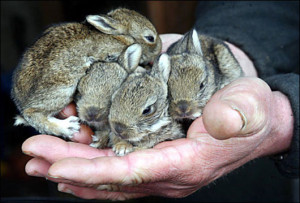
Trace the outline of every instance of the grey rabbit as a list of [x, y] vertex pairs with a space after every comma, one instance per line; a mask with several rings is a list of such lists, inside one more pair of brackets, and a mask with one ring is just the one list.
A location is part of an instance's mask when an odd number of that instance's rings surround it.
[[122, 156], [136, 150], [150, 148], [159, 143], [166, 140], [172, 140], [184, 137], [180, 124], [172, 120], [168, 112], [169, 103], [168, 100], [168, 90], [167, 83], [170, 71], [170, 62], [167, 54], [163, 54], [155, 60], [152, 69], [147, 71], [130, 74], [118, 90], [112, 95], [112, 102], [109, 115], [109, 122], [111, 130], [109, 145], [118, 156]]
[[183, 38], [171, 45], [167, 51], [170, 56], [171, 64], [171, 71], [168, 83], [170, 102], [170, 114], [174, 119], [179, 121], [188, 120], [193, 120], [202, 115], [202, 110], [208, 101], [215, 92], [239, 77], [243, 76], [242, 69], [226, 44], [216, 38], [196, 33], [198, 32], [194, 29], [183, 36]]
[[[104, 62], [102, 61], [94, 62], [83, 77], [79, 81], [75, 91], [68, 97], [58, 95], [55, 100], [57, 106], [66, 106], [71, 101], [75, 101], [77, 105], [77, 109], [79, 118], [71, 115], [68, 119], [61, 120], [54, 117], [61, 109], [56, 112], [54, 112], [47, 117], [50, 122], [43, 123], [39, 121], [40, 125], [47, 127], [50, 131], [55, 132], [56, 129], [63, 133], [56, 135], [64, 135], [68, 138], [72, 138], [73, 133], [78, 132], [80, 127], [80, 120], [92, 127], [95, 132], [91, 146], [101, 148], [105, 147], [107, 142], [109, 131], [109, 126], [107, 120], [109, 106], [112, 95], [125, 79], [129, 73], [133, 72], [140, 68], [138, 64], [140, 60], [142, 52], [141, 46], [137, 44], [133, 44], [123, 51], [119, 57], [117, 62]], [[30, 124], [20, 116], [16, 121], [17, 122], [21, 120], [24, 124], [28, 125]], [[57, 103], [60, 99], [61, 104]], [[48, 112], [52, 112], [51, 108]]]
[[107, 34], [120, 36], [127, 35], [132, 37], [136, 43], [141, 44], [143, 52], [140, 64], [146, 65], [150, 62], [152, 62], [161, 51], [162, 45], [161, 40], [153, 24], [144, 16], [135, 11], [124, 8], [120, 8], [113, 10], [106, 15], [90, 15], [86, 18], [88, 22], [102, 32]]
[[117, 62], [95, 62], [87, 72], [86, 76], [83, 76], [78, 85], [76, 94], [74, 99], [76, 103], [78, 115], [81, 121], [89, 126], [94, 130], [93, 141], [90, 146], [97, 148], [103, 148], [107, 146], [108, 138], [110, 131], [110, 127], [108, 121], [109, 110], [113, 93], [118, 89], [129, 73], [141, 71], [145, 71], [142, 67], [138, 66], [142, 53], [142, 49], [140, 45], [136, 44], [133, 44], [126, 49], [120, 56]]
[[[91, 15], [86, 17], [87, 23], [66, 23], [49, 27], [43, 34], [24, 54], [20, 62], [13, 75], [13, 82], [11, 95], [21, 115], [16, 117], [15, 125], [23, 124], [32, 126], [40, 132], [64, 137], [68, 138], [72, 138], [73, 133], [78, 132], [79, 128], [79, 118], [72, 116], [64, 120], [58, 120], [55, 115], [71, 102], [79, 81], [86, 73], [92, 63], [99, 60], [109, 62], [116, 61], [122, 51], [130, 45], [139, 42], [143, 49], [143, 60], [139, 63], [146, 63], [150, 61], [160, 52], [161, 42], [154, 28], [146, 18], [134, 11], [120, 8], [113, 11], [106, 15]], [[109, 23], [110, 20], [123, 28], [116, 34], [108, 34], [101, 31], [105, 30], [114, 30], [119, 28]], [[154, 40], [147, 41], [151, 34]], [[147, 37], [143, 36], [145, 33], [149, 33]], [[147, 53], [148, 50], [154, 50], [150, 53]], [[129, 32], [134, 33], [132, 37]]]

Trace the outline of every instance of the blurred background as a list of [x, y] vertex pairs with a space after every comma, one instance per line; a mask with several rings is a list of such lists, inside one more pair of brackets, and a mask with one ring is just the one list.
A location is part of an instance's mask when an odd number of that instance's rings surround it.
[[[47, 201], [52, 200], [58, 202], [84, 202], [86, 201], [57, 191], [56, 184], [41, 178], [29, 177], [24, 170], [26, 162], [31, 158], [21, 153], [22, 142], [29, 137], [38, 133], [29, 127], [13, 127], [13, 117], [18, 113], [10, 97], [11, 81], [12, 73], [25, 49], [33, 43], [45, 28], [52, 24], [68, 21], [83, 21], [86, 15], [90, 14], [105, 13], [114, 8], [123, 7], [136, 10], [150, 19], [157, 29], [159, 34], [166, 33], [178, 33], [183, 34], [193, 27], [195, 20], [195, 12], [198, 1], [115, 1], [111, 0], [93, 1], [67, 0], [63, 1], [1, 1], [1, 113], [0, 132], [1, 178], [1, 200], [13, 202], [30, 202], [34, 200]], [[263, 158], [252, 162], [205, 187], [187, 198], [178, 200], [155, 197], [151, 197], [127, 201], [131, 202], [169, 202], [180, 201], [231, 202], [235, 201], [268, 202], [299, 202], [299, 181], [286, 179], [278, 173], [272, 161], [267, 158]]]

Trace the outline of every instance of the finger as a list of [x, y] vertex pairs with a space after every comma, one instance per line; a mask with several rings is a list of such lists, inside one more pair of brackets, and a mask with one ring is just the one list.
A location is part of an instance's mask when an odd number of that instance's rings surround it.
[[71, 102], [73, 103], [71, 103], [64, 108], [58, 115], [58, 117], [63, 119], [64, 118], [68, 118], [70, 116], [77, 116], [76, 106], [75, 103]]
[[179, 198], [184, 197], [194, 192], [200, 188], [195, 187], [177, 186], [173, 184], [171, 188], [169, 183], [163, 183], [159, 182], [155, 183], [148, 185], [150, 186], [140, 185], [135, 187], [127, 186], [123, 186], [113, 185], [113, 187], [121, 189], [116, 191], [112, 190], [102, 189], [99, 190], [100, 187], [105, 188], [100, 186], [97, 188], [82, 186], [75, 185], [66, 183], [58, 183], [58, 191], [69, 193], [82, 198], [87, 199], [102, 199], [119, 200], [123, 200], [142, 197], [151, 195], [167, 197], [174, 198]]
[[[90, 136], [94, 134], [94, 132], [86, 125], [81, 124], [80, 126], [80, 130], [78, 133], [74, 133], [73, 136], [72, 141], [73, 141], [85, 144], [90, 144], [92, 141], [92, 137]], [[77, 116], [76, 106], [73, 102], [68, 105], [58, 114], [58, 118], [64, 119], [69, 117], [70, 116]]]
[[176, 148], [178, 146], [183, 145], [183, 146], [188, 142], [190, 141], [184, 138], [180, 138], [182, 139], [178, 139], [170, 141], [164, 141], [154, 146], [153, 148], [157, 149], [161, 149], [169, 147], [174, 147]]
[[269, 116], [269, 106], [272, 98], [271, 91], [268, 85], [260, 79], [256, 78], [240, 78], [217, 92], [213, 96], [207, 104], [203, 112], [203, 119], [204, 125], [210, 135], [218, 139], [225, 139], [237, 136], [245, 136], [253, 134], [264, 129], [268, 121], [267, 117]]
[[118, 192], [125, 193], [140, 194], [170, 197], [183, 197], [194, 192], [200, 188], [196, 185], [195, 187], [194, 185], [190, 186], [189, 184], [178, 184], [177, 182], [173, 183], [168, 181], [145, 183], [137, 185], [120, 185], [112, 184], [98, 185], [86, 183], [78, 182], [74, 182], [70, 180], [60, 178], [56, 178], [49, 176], [45, 176], [47, 179], [60, 184], [63, 183], [82, 188], [89, 188], [99, 191]]
[[[147, 178], [148, 176], [145, 171], [131, 171], [130, 169], [135, 163], [131, 162], [127, 157], [116, 157], [112, 159], [111, 157], [104, 157], [92, 159], [92, 160], [80, 158], [72, 158], [64, 159], [53, 164], [50, 168], [48, 172], [48, 176], [54, 179], [58, 179], [57, 183], [58, 182], [66, 180], [78, 183], [81, 183], [89, 185], [103, 185], [108, 184], [125, 185], [136, 184], [141, 183], [147, 181], [142, 178]], [[81, 166], [75, 168], [73, 166]], [[80, 176], [77, 175], [80, 174]]]
[[113, 200], [120, 200], [118, 201], [130, 199], [143, 197], [148, 195], [141, 193], [131, 193], [119, 192], [101, 191], [91, 188], [81, 187], [75, 186], [70, 184], [60, 183], [58, 185], [58, 190], [62, 192], [68, 193], [81, 198], [86, 199], [94, 199]]
[[187, 132], [187, 138], [192, 139], [194, 139], [199, 141], [202, 143], [209, 143], [216, 142], [216, 139], [212, 137], [212, 136], [208, 134], [207, 130], [206, 130], [203, 122], [203, 118], [201, 117], [200, 117], [193, 121], [189, 128]]
[[29, 160], [26, 165], [25, 168], [26, 173], [31, 176], [41, 177], [45, 177], [47, 175], [49, 167], [51, 166], [51, 164], [43, 159], [37, 158], [32, 158], [34, 159]]
[[129, 154], [123, 157], [100, 157], [92, 159], [76, 158], [70, 158], [61, 160], [53, 164], [48, 171], [48, 175], [53, 178], [69, 180], [73, 182], [95, 185], [115, 184], [116, 185], [136, 185], [144, 183], [160, 181], [167, 179], [169, 176], [174, 175], [174, 171], [171, 173], [173, 165], [185, 167], [182, 163], [181, 165], [182, 160], [187, 160], [185, 164], [190, 164], [191, 156], [197, 156], [190, 152], [195, 152], [197, 147], [195, 143], [189, 139], [181, 139], [186, 141], [181, 143], [181, 145], [156, 149], [156, 148], [138, 151]]
[[109, 185], [102, 185], [94, 187], [95, 189], [103, 191], [117, 192], [145, 194], [159, 196], [170, 197], [174, 198], [175, 197], [179, 198], [180, 197], [184, 197], [194, 192], [200, 188], [200, 186], [187, 184], [180, 184], [182, 183], [176, 181], [173, 183], [170, 181], [161, 181], [163, 182], [158, 182], [141, 184], [136, 186], [131, 186]]
[[196, 134], [206, 133], [207, 135], [207, 130], [206, 130], [204, 125], [203, 122], [203, 117], [200, 117], [198, 118], [192, 122], [192, 123], [189, 128], [187, 132], [187, 135], [190, 139], [191, 134], [198, 133]]
[[94, 135], [94, 133], [91, 129], [91, 128], [86, 125], [82, 124], [80, 125], [80, 129], [78, 133], [74, 133], [73, 136], [72, 141], [73, 141], [85, 144], [90, 144], [92, 141], [92, 135]]
[[89, 159], [97, 157], [106, 156], [114, 156], [113, 151], [108, 149], [102, 150], [96, 149], [84, 144], [69, 142], [67, 142], [59, 138], [54, 136], [44, 135], [38, 135], [29, 138], [23, 143], [22, 147], [22, 151], [26, 154], [30, 156], [38, 157], [44, 159], [50, 163], [53, 163], [59, 160], [70, 157], [80, 157]]
[[177, 41], [183, 37], [183, 35], [179, 34], [161, 34], [160, 36], [162, 43], [162, 53], [166, 52], [170, 45]]

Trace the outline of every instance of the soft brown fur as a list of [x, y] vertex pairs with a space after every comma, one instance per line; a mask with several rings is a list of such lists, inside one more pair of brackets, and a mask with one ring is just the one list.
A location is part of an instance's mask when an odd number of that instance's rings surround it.
[[[16, 124], [23, 124], [30, 125], [37, 129], [40, 133], [44, 133], [67, 137], [71, 138], [74, 132], [78, 132], [79, 128], [78, 117], [73, 117], [63, 120], [58, 120], [53, 117], [73, 100], [73, 96], [76, 90], [78, 82], [85, 75], [91, 64], [97, 61], [104, 61], [109, 62], [116, 61], [123, 50], [130, 45], [138, 41], [128, 32], [129, 28], [122, 33], [114, 34], [107, 34], [102, 32], [103, 25], [97, 21], [89, 22], [88, 17], [86, 21], [92, 25], [81, 23], [67, 23], [53, 26], [46, 30], [41, 38], [39, 39], [26, 51], [13, 75], [13, 80], [12, 97], [21, 114], [16, 120]], [[127, 19], [131, 19], [129, 24], [125, 24], [124, 27], [144, 22], [147, 26], [150, 22], [144, 17], [137, 22], [136, 12], [125, 9], [118, 9], [112, 12]], [[142, 63], [147, 63], [151, 61], [154, 56], [158, 54], [160, 50], [155, 53], [148, 54], [146, 48], [143, 51], [143, 59]], [[149, 29], [142, 25], [134, 31], [141, 34]], [[151, 46], [161, 47], [161, 42], [157, 39]], [[157, 34], [153, 26], [150, 31]], [[63, 124], [66, 129], [60, 129]], [[144, 43], [142, 47], [148, 47]]]
[[108, 116], [111, 103], [111, 98], [114, 92], [118, 89], [129, 73], [142, 70], [144, 70], [138, 66], [141, 56], [142, 50], [141, 45], [135, 44], [128, 47], [120, 56], [118, 62], [95, 62], [87, 73], [80, 81], [78, 85], [78, 90], [75, 99], [77, 106], [78, 115], [80, 120], [92, 127], [95, 133], [93, 136], [93, 142], [89, 145], [98, 148], [102, 148], [106, 147], [108, 140], [108, 136], [110, 132], [110, 128], [108, 122]]
[[173, 118], [178, 120], [187, 119], [194, 119], [201, 116], [203, 108], [214, 93], [232, 81], [243, 75], [241, 67], [229, 49], [227, 45], [220, 40], [204, 35], [198, 34], [194, 29], [185, 35], [182, 39], [175, 43], [168, 49], [167, 53], [171, 55], [171, 72], [168, 83], [170, 100], [170, 113]]
[[[155, 28], [151, 22], [144, 16], [135, 11], [123, 8], [113, 10], [106, 15], [87, 17], [88, 23], [91, 19], [97, 19], [95, 21], [91, 20], [91, 24], [92, 24], [98, 29], [105, 33], [109, 34], [118, 35], [128, 35], [134, 38], [135, 42], [141, 45], [143, 50], [143, 54], [141, 59], [141, 63], [144, 64], [154, 61], [155, 57], [161, 52], [161, 40]], [[154, 41], [150, 41], [148, 37], [152, 37]]]
[[170, 66], [168, 57], [165, 53], [157, 59], [154, 63], [151, 71], [149, 72], [131, 74], [112, 97], [112, 103], [109, 115], [109, 121], [112, 131], [110, 138], [110, 144], [117, 155], [121, 156], [138, 149], [145, 148], [150, 148], [162, 141], [176, 139], [184, 137], [184, 135], [181, 130], [181, 126], [171, 119], [168, 113], [168, 108], [169, 106], [167, 98], [168, 93], [167, 86], [167, 82], [170, 70]]

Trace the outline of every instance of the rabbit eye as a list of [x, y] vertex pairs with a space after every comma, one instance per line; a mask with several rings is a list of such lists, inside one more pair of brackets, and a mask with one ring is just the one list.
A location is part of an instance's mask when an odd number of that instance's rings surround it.
[[202, 89], [204, 86], [203, 81], [200, 85], [200, 89]]
[[150, 35], [151, 36], [145, 36], [146, 40], [152, 43], [154, 42], [154, 37]]
[[106, 59], [108, 62], [112, 62], [116, 61], [118, 57], [115, 55], [108, 55]]
[[143, 110], [142, 114], [145, 116], [147, 116], [153, 114], [155, 111], [155, 109], [153, 105], [151, 105], [147, 107]]

